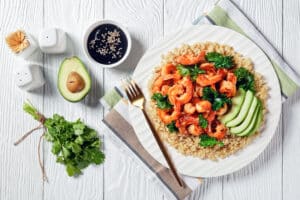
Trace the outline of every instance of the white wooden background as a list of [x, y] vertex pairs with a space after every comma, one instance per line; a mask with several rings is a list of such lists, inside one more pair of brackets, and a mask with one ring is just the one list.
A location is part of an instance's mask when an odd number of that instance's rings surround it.
[[[105, 129], [99, 125], [104, 112], [98, 102], [103, 93], [111, 88], [119, 78], [132, 72], [139, 59], [146, 50], [150, 46], [162, 36], [182, 27], [190, 25], [192, 20], [203, 12], [210, 9], [215, 1], [208, 0], [58, 0], [0, 0], [0, 114], [0, 200], [29, 200], [44, 199], [48, 200], [81, 199], [113, 200], [117, 199], [134, 200], [146, 199], [164, 200], [164, 196], [157, 187], [145, 178], [143, 172], [120, 152], [118, 148], [110, 143], [109, 139], [105, 137]], [[205, 180], [203, 185], [189, 199], [239, 200], [250, 199], [277, 200], [282, 199], [287, 200], [300, 199], [300, 149], [300, 125], [299, 121], [300, 105], [300, 91], [284, 104], [282, 119], [275, 137], [264, 153], [250, 165], [234, 174], [223, 177]], [[67, 55], [43, 55], [42, 60], [47, 83], [42, 90], [32, 93], [27, 93], [19, 90], [15, 85], [12, 78], [12, 71], [20, 62], [9, 51], [4, 42], [4, 38], [7, 33], [21, 27], [37, 36], [42, 27], [59, 27], [67, 31], [75, 45], [74, 54], [82, 58], [88, 67], [93, 79], [93, 84], [91, 93], [83, 102], [74, 104], [65, 101], [59, 94], [56, 88], [57, 71], [61, 61]], [[48, 116], [57, 113], [64, 115], [67, 119], [74, 120], [80, 117], [87, 123], [97, 129], [104, 139], [104, 147], [107, 158], [104, 165], [98, 166], [92, 166], [85, 170], [83, 175], [78, 178], [71, 178], [67, 176], [63, 166], [55, 163], [55, 159], [50, 152], [50, 145], [44, 142], [43, 155], [49, 182], [43, 184], [37, 158], [38, 133], [33, 134], [30, 138], [17, 147], [13, 147], [13, 142], [27, 130], [38, 124], [22, 111], [22, 103], [28, 98]], [[256, 24], [259, 28], [278, 49], [288, 61], [300, 71], [300, 0], [234, 0]], [[92, 22], [104, 18], [111, 19], [121, 22], [127, 26], [133, 38], [133, 50], [128, 60], [120, 68], [112, 69], [101, 69], [87, 62], [83, 54], [81, 41], [84, 27]]]

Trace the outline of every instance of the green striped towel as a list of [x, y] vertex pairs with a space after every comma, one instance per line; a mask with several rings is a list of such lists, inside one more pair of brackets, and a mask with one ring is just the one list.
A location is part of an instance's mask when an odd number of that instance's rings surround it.
[[[270, 60], [277, 74], [280, 84], [281, 88], [282, 100], [284, 101], [290, 96], [299, 88], [300, 84], [300, 76], [291, 66], [287, 64], [279, 53], [269, 41], [265, 37], [235, 4], [229, 0], [220, 0], [215, 6], [207, 15], [202, 15], [192, 22], [194, 25], [203, 24], [212, 24], [229, 28], [238, 32], [248, 37], [254, 42], [263, 50]], [[101, 103], [108, 108], [112, 108], [118, 101], [121, 97], [119, 90], [115, 87], [110, 91], [101, 99]]]

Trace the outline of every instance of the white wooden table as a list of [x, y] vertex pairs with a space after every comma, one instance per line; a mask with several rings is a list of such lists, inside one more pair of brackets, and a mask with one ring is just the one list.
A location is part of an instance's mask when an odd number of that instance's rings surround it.
[[[156, 186], [146, 179], [142, 171], [125, 156], [105, 136], [105, 129], [99, 125], [104, 112], [98, 102], [99, 98], [114, 85], [119, 78], [132, 72], [139, 59], [146, 50], [150, 46], [162, 36], [182, 27], [190, 25], [192, 20], [204, 11], [208, 11], [213, 5], [214, 1], [207, 0], [57, 0], [0, 0], [0, 92], [0, 196], [0, 200], [26, 200], [45, 199], [49, 200], [80, 199], [99, 199], [112, 200], [119, 199], [138, 200], [142, 199], [159, 200], [166, 199]], [[300, 136], [299, 132], [300, 94], [299, 92], [284, 104], [282, 118], [275, 136], [271, 143], [263, 154], [251, 164], [245, 168], [233, 174], [219, 178], [207, 179], [199, 189], [190, 199], [238, 199], [289, 200], [300, 199]], [[43, 56], [44, 71], [47, 81], [43, 89], [33, 93], [27, 93], [19, 90], [14, 83], [12, 77], [12, 72], [19, 62], [9, 51], [4, 42], [4, 38], [7, 33], [21, 27], [37, 36], [42, 27], [60, 27], [69, 33], [74, 44], [74, 54], [82, 58], [88, 67], [93, 79], [92, 93], [82, 102], [73, 104], [66, 101], [60, 96], [56, 87], [57, 72], [61, 61], [66, 55], [53, 56], [48, 54]], [[22, 105], [25, 99], [30, 99], [44, 113], [49, 116], [55, 113], [60, 113], [70, 120], [81, 118], [87, 123], [98, 130], [103, 137], [106, 156], [106, 162], [100, 166], [92, 166], [85, 170], [83, 175], [78, 178], [72, 178], [68, 177], [63, 166], [55, 163], [55, 158], [50, 152], [50, 145], [45, 142], [43, 149], [43, 157], [49, 179], [48, 183], [42, 182], [40, 169], [38, 165], [37, 154], [38, 132], [15, 148], [12, 143], [26, 131], [38, 124], [22, 111]], [[300, 0], [234, 0], [257, 25], [260, 29], [290, 63], [300, 71]], [[133, 38], [133, 49], [129, 58], [122, 67], [114, 69], [102, 69], [87, 62], [83, 54], [81, 41], [84, 27], [92, 22], [104, 18], [116, 20], [127, 26]]]

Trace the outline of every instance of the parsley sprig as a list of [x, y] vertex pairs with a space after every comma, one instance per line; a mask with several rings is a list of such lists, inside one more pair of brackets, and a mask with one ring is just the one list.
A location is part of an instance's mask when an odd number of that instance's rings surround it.
[[200, 69], [198, 65], [190, 66], [186, 66], [179, 64], [178, 66], [177, 64], [177, 69], [182, 76], [190, 76], [193, 81], [195, 81], [198, 75], [200, 74], [204, 74], [205, 72], [205, 70]]
[[210, 62], [214, 63], [215, 67], [215, 68], [219, 69], [220, 68], [224, 68], [229, 69], [233, 67], [234, 66], [233, 57], [231, 56], [223, 56], [222, 54], [215, 52], [210, 52], [206, 54], [206, 59], [209, 63]]
[[178, 129], [175, 124], [175, 121], [170, 122], [172, 123], [166, 125], [169, 131], [169, 132], [173, 133], [178, 132]]
[[205, 147], [212, 147], [216, 145], [219, 145], [220, 147], [224, 146], [224, 143], [221, 141], [219, 141], [215, 138], [209, 136], [205, 134], [201, 135], [200, 138], [199, 145]]
[[241, 67], [234, 70], [234, 74], [236, 75], [237, 79], [237, 86], [238, 88], [242, 88], [247, 91], [247, 90], [251, 90], [251, 91], [255, 92], [255, 88], [254, 75], [249, 71], [246, 68], [242, 67]]
[[168, 99], [168, 96], [167, 95], [165, 96], [160, 93], [154, 93], [152, 96], [152, 98], [155, 102], [156, 100], [156, 106], [161, 109], [168, 109], [172, 108], [172, 106]]
[[212, 104], [212, 109], [214, 110], [218, 110], [226, 103], [231, 104], [231, 99], [229, 98], [224, 94], [219, 93], [210, 87], [204, 87], [203, 92], [203, 99], [206, 100], [210, 101]]
[[207, 119], [204, 118], [202, 114], [199, 114], [198, 118], [200, 127], [205, 128], [207, 128], [208, 124], [208, 123]]

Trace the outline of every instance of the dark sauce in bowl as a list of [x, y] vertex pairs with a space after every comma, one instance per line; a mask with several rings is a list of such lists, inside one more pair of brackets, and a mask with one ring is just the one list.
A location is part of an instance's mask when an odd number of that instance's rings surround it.
[[87, 48], [90, 55], [93, 59], [99, 63], [107, 65], [113, 64], [121, 60], [124, 56], [127, 50], [128, 43], [127, 38], [125, 34], [118, 26], [111, 24], [102, 24], [98, 26], [89, 34], [87, 41]]

